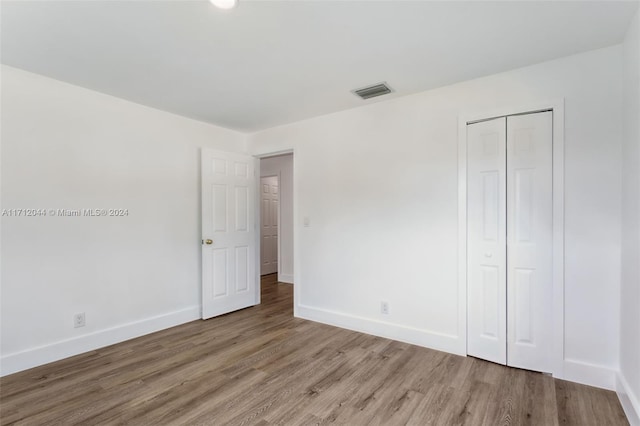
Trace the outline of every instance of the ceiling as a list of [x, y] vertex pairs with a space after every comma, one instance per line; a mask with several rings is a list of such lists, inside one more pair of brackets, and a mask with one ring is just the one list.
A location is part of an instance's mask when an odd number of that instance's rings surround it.
[[[637, 7], [638, 2], [536, 2], [337, 1], [242, 1], [236, 9], [222, 12], [205, 1], [48, 1], [1, 1], [1, 55], [2, 63], [160, 109], [229, 128], [250, 132], [466, 80], [606, 46], [620, 43]], [[349, 91], [384, 80], [395, 90], [394, 94], [363, 101]]]

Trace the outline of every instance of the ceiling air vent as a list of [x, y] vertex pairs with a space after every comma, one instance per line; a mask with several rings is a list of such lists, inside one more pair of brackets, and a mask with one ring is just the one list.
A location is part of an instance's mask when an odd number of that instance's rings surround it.
[[351, 91], [356, 95], [363, 99], [367, 99], [379, 96], [388, 94], [392, 92], [392, 89], [384, 82], [366, 87], [359, 89]]

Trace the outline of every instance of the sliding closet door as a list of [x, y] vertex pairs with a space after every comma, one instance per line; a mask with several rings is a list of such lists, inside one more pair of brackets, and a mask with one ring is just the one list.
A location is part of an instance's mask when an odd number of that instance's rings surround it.
[[474, 356], [501, 364], [506, 364], [506, 193], [506, 117], [467, 125], [467, 286], [468, 298], [468, 354]]
[[507, 352], [508, 365], [521, 368], [546, 372], [551, 372], [552, 322], [552, 116], [552, 111], [507, 117], [507, 175], [507, 320], [508, 337]]

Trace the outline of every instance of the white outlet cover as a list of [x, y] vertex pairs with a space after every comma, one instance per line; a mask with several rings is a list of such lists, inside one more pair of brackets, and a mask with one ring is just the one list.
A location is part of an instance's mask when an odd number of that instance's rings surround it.
[[86, 323], [86, 320], [85, 313], [81, 313], [74, 315], [74, 326], [75, 328], [84, 327]]

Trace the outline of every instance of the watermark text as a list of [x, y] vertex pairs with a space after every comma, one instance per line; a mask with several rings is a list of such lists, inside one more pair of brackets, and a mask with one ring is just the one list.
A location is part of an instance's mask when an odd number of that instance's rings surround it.
[[2, 209], [1, 216], [4, 217], [124, 217], [129, 216], [129, 209], [121, 208], [87, 208], [75, 209], [53, 208], [20, 208], [18, 209]]

